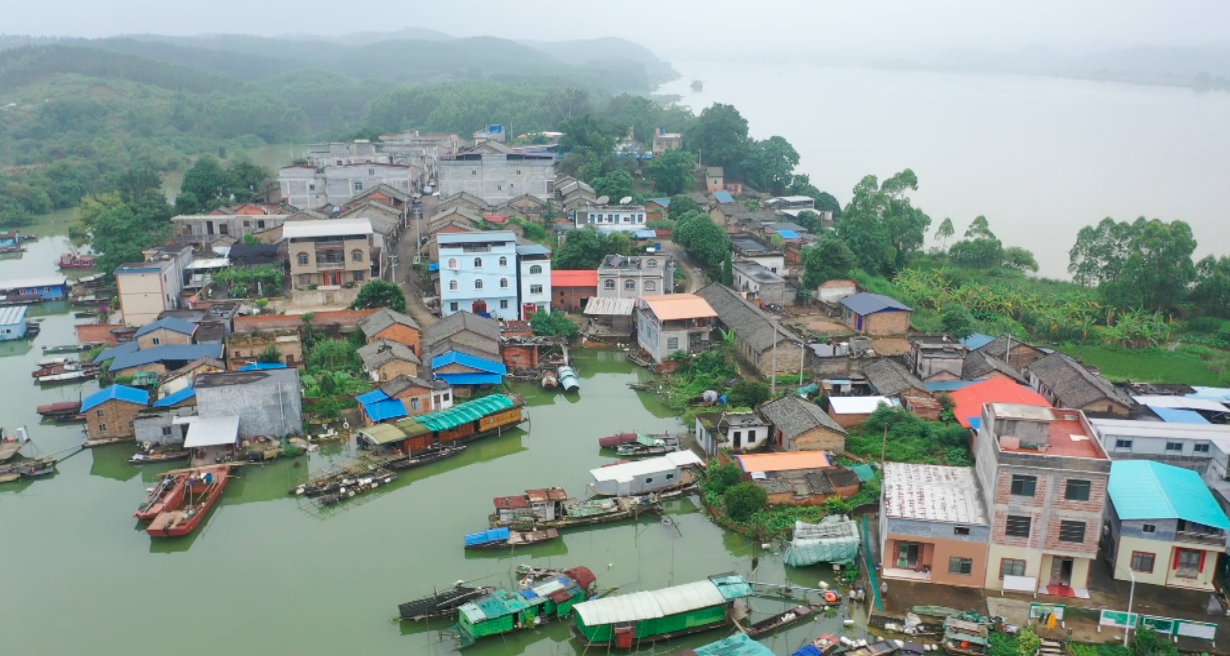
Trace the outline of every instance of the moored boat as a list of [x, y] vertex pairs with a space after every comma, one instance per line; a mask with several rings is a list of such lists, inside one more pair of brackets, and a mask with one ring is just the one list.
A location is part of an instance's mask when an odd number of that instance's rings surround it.
[[149, 520], [153, 519], [165, 510], [177, 508], [181, 505], [187, 488], [189, 474], [179, 473], [162, 476], [156, 485], [150, 489], [145, 500], [140, 504], [133, 516], [141, 520]]
[[813, 611], [811, 607], [804, 605], [800, 605], [761, 621], [750, 625], [744, 631], [751, 639], [771, 634], [779, 630], [804, 621], [811, 616]]
[[585, 647], [608, 646], [623, 649], [638, 649], [653, 642], [727, 626], [733, 622], [733, 605], [735, 600], [751, 596], [754, 591], [744, 578], [734, 573], [726, 573], [695, 582], [652, 591], [643, 591], [591, 600], [576, 605], [573, 609], [573, 633]]
[[36, 407], [36, 411], [40, 416], [49, 417], [54, 417], [73, 416], [80, 413], [81, 401], [68, 401], [42, 405]]
[[45, 346], [41, 350], [46, 354], [69, 353], [88, 351], [98, 346], [105, 346], [106, 342], [85, 342], [85, 343]]
[[95, 256], [91, 255], [84, 255], [76, 253], [63, 253], [60, 257], [57, 265], [59, 269], [87, 269], [94, 268], [96, 264]]
[[639, 434], [632, 432], [627, 433], [621, 433], [599, 439], [599, 444], [600, 448], [613, 449], [620, 445], [635, 442]]
[[187, 459], [190, 455], [190, 451], [185, 449], [177, 450], [159, 450], [144, 452], [139, 452], [133, 455], [128, 461], [133, 464], [150, 464]]
[[36, 379], [39, 385], [46, 385], [59, 384], [76, 382], [93, 379], [97, 377], [99, 372], [98, 369], [67, 371], [49, 375], [40, 376]]
[[422, 466], [457, 455], [465, 450], [466, 445], [445, 445], [419, 452], [410, 456], [389, 462], [387, 466], [394, 469], [402, 470]]
[[541, 387], [545, 389], [556, 389], [559, 385], [557, 373], [553, 371], [548, 370], [543, 372], [541, 380]]
[[14, 429], [12, 436], [5, 435], [3, 429], [0, 429], [0, 463], [6, 462], [18, 454], [30, 440], [27, 429], [24, 426]]
[[621, 444], [615, 447], [616, 454], [623, 457], [644, 457], [665, 455], [680, 450], [678, 438], [667, 435], [638, 435], [634, 441]]
[[53, 456], [19, 461], [0, 465], [0, 483], [4, 483], [47, 475], [54, 472], [57, 461]]
[[41, 359], [36, 362], [36, 366], [41, 367], [48, 367], [58, 365], [64, 365], [77, 362], [76, 358], [69, 356], [56, 356], [58, 357], [45, 358]]
[[319, 502], [325, 506], [331, 506], [345, 500], [390, 484], [398, 479], [398, 473], [382, 469], [377, 469], [370, 474], [359, 478], [329, 493], [323, 494], [318, 497]]
[[189, 534], [196, 529], [224, 490], [229, 478], [229, 467], [223, 466], [204, 469], [190, 475], [186, 488], [184, 505], [180, 509], [166, 510], [156, 516], [146, 530], [151, 537], [177, 537]]
[[516, 531], [503, 527], [464, 535], [464, 545], [466, 549], [498, 549], [532, 545], [559, 539], [558, 529], [549, 529], [533, 531]]
[[459, 581], [450, 588], [436, 592], [429, 596], [398, 605], [399, 618], [403, 621], [419, 621], [446, 617], [454, 614], [461, 605], [489, 594], [495, 590], [489, 587], [470, 587]]
[[85, 372], [96, 371], [101, 367], [88, 363], [85, 364], [74, 362], [44, 366], [32, 372], [31, 377], [38, 378], [74, 372]]
[[107, 305], [111, 300], [109, 296], [92, 295], [76, 296], [70, 297], [70, 304], [76, 306], [98, 306]]
[[459, 639], [459, 646], [463, 648], [473, 644], [480, 638], [508, 633], [521, 628], [531, 628], [550, 621], [567, 618], [574, 608], [592, 592], [596, 579], [592, 571], [585, 567], [577, 567], [561, 572], [552, 571], [542, 580], [536, 580], [530, 576], [523, 580], [519, 591], [499, 589], [458, 607], [458, 623], [447, 630]]
[[580, 387], [579, 379], [575, 371], [571, 366], [563, 365], [557, 368], [559, 384], [565, 392], [579, 391]]
[[489, 516], [489, 524], [492, 528], [507, 527], [520, 530], [538, 530], [550, 528], [566, 528], [610, 522], [637, 517], [644, 513], [661, 512], [659, 496], [655, 494], [610, 498], [597, 498], [582, 500], [570, 499], [562, 488], [527, 490], [525, 495], [494, 498], [495, 512]]
[[836, 650], [841, 644], [840, 638], [832, 634], [826, 633], [811, 641], [805, 644], [791, 656], [823, 656]]

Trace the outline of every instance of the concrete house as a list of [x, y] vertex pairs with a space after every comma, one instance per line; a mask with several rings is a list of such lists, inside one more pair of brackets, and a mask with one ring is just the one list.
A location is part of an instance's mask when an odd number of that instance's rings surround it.
[[1026, 369], [1030, 385], [1057, 407], [1074, 408], [1085, 412], [1121, 416], [1130, 415], [1133, 402], [1108, 381], [1062, 353], [1053, 353], [1030, 364]]
[[770, 424], [755, 413], [721, 413], [703, 413], [696, 416], [696, 431], [697, 441], [708, 456], [716, 456], [719, 450], [738, 452], [754, 451], [767, 442], [773, 433]]
[[591, 298], [597, 297], [598, 289], [598, 272], [594, 270], [551, 270], [551, 279], [552, 305], [568, 312], [582, 312]]
[[782, 251], [749, 234], [731, 236], [731, 247], [737, 259], [756, 263], [779, 276], [785, 276], [788, 272], [785, 256]]
[[198, 376], [194, 387], [196, 391], [198, 415], [207, 419], [239, 416], [238, 437], [244, 439], [262, 436], [281, 437], [303, 433], [300, 380], [299, 371], [294, 367], [236, 372], [205, 374]]
[[763, 303], [783, 304], [788, 302], [786, 291], [786, 283], [780, 276], [758, 263], [747, 261], [741, 261], [732, 263], [734, 288], [744, 294], [747, 299]]
[[647, 211], [644, 205], [606, 205], [604, 206], [582, 206], [575, 209], [574, 221], [578, 229], [588, 226], [605, 231], [628, 232], [635, 232], [644, 229], [647, 222]]
[[[279, 227], [289, 218], [289, 214], [262, 214], [248, 214], [220, 215], [211, 214], [205, 215], [177, 215], [171, 219], [174, 233], [179, 243], [208, 247], [223, 237], [241, 241], [245, 235], [260, 235]], [[310, 207], [302, 205], [291, 204], [297, 207]]]
[[519, 320], [517, 245], [515, 234], [507, 231], [481, 231], [481, 232], [438, 234], [440, 287], [442, 315], [447, 316], [463, 311], [509, 320]]
[[1105, 450], [1113, 460], [1150, 460], [1190, 469], [1200, 474], [1225, 512], [1230, 513], [1230, 426], [1217, 424], [1174, 423], [1169, 422], [1092, 418], [1090, 422]]
[[401, 343], [385, 339], [377, 339], [358, 349], [357, 353], [365, 370], [374, 382], [388, 381], [400, 376], [418, 377], [421, 361], [411, 348]]
[[674, 290], [674, 267], [673, 257], [666, 255], [647, 255], [635, 256], [607, 255], [598, 269], [598, 298], [633, 298], [671, 294]]
[[406, 165], [372, 162], [364, 163], [356, 161], [339, 165], [333, 164], [320, 168], [314, 165], [297, 165], [285, 167], [279, 170], [278, 180], [282, 197], [292, 206], [302, 208], [318, 208], [329, 205], [334, 206], [344, 205], [358, 194], [369, 188], [385, 185], [406, 193], [414, 191], [414, 180], [419, 177], [412, 166]]
[[0, 307], [0, 341], [5, 341], [21, 339], [27, 335], [28, 325], [26, 318], [28, 309], [25, 305], [19, 306]]
[[123, 264], [114, 271], [120, 303], [120, 307], [126, 326], [142, 326], [156, 320], [162, 311], [179, 309], [185, 269], [193, 258], [191, 247], [165, 247], [144, 251], [145, 261]]
[[987, 576], [989, 543], [991, 527], [973, 470], [968, 468], [888, 462], [884, 464], [881, 493], [880, 534], [881, 572], [885, 579], [927, 582], [962, 587], [981, 588]]
[[920, 334], [909, 337], [909, 350], [905, 357], [912, 373], [925, 382], [961, 380], [964, 363], [967, 351], [966, 347], [947, 335], [924, 335]]
[[138, 414], [147, 408], [149, 403], [149, 391], [121, 385], [113, 385], [96, 392], [82, 401], [81, 412], [86, 421], [86, 434], [88, 440], [95, 440], [133, 437], [135, 433], [134, 424]]
[[847, 432], [830, 417], [818, 406], [800, 397], [789, 395], [767, 403], [759, 407], [759, 412], [772, 426], [772, 435], [771, 442], [774, 448], [783, 451], [820, 451], [838, 453], [844, 452]]
[[652, 154], [657, 155], [662, 154], [669, 150], [678, 149], [683, 147], [683, 135], [680, 133], [668, 133], [665, 128], [660, 127], [655, 130], [652, 142]]
[[735, 333], [735, 346], [738, 353], [761, 374], [766, 376], [796, 374], [804, 364], [804, 341], [794, 333], [779, 325], [777, 319], [756, 307], [732, 289], [715, 282], [708, 285], [698, 291], [697, 295], [705, 299], [717, 313], [719, 327]]
[[706, 173], [705, 177], [706, 183], [706, 191], [713, 192], [724, 191], [725, 187], [725, 179], [723, 167], [706, 167]]
[[388, 308], [381, 308], [374, 313], [360, 320], [358, 326], [363, 332], [369, 344], [381, 340], [387, 340], [405, 345], [415, 354], [421, 354], [421, 329], [418, 323], [410, 316]]
[[503, 144], [493, 141], [486, 141], [470, 149], [459, 153], [440, 156], [438, 164], [439, 193], [445, 197], [464, 191], [481, 198], [491, 205], [499, 204], [528, 193], [545, 201], [552, 198], [555, 180], [554, 155], [550, 153], [533, 153], [517, 152]]
[[147, 349], [162, 345], [180, 344], [184, 345], [193, 343], [193, 336], [198, 328], [197, 324], [171, 317], [166, 317], [145, 325], [136, 331], [135, 337], [140, 349]]
[[823, 303], [835, 304], [848, 297], [856, 295], [858, 293], [856, 281], [846, 279], [834, 279], [823, 282], [819, 285], [816, 292], [816, 298]]
[[519, 311], [521, 321], [529, 321], [536, 312], [551, 312], [552, 289], [551, 250], [539, 244], [517, 245], [516, 249], [518, 272]]
[[673, 294], [658, 296], [647, 296], [637, 299], [637, 337], [639, 346], [657, 362], [662, 362], [677, 351], [692, 353], [707, 349], [714, 319], [718, 315], [701, 296], [689, 294]]
[[974, 448], [977, 476], [992, 527], [985, 588], [1072, 597], [1087, 594], [1090, 565], [1098, 556], [1099, 537], [1104, 515], [1111, 463], [1083, 413], [1078, 410], [992, 403], [984, 406]]
[[913, 309], [889, 297], [865, 292], [861, 292], [841, 299], [838, 303], [842, 309], [842, 321], [860, 333], [871, 335], [904, 335], [908, 330]]
[[282, 240], [287, 243], [292, 289], [300, 290], [312, 287], [336, 288], [343, 285], [360, 286], [369, 281], [373, 274], [373, 232], [370, 220], [362, 218], [298, 221], [287, 222], [282, 229]]
[[1214, 591], [1218, 558], [1227, 552], [1230, 521], [1196, 471], [1151, 461], [1133, 460], [1113, 462], [1108, 490], [1110, 501], [1106, 506], [1105, 552], [1111, 561], [1114, 578], [1170, 587]]

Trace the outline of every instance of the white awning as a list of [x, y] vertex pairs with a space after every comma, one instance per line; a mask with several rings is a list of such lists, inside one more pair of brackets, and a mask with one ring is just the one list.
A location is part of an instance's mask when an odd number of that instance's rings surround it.
[[239, 418], [235, 416], [205, 418], [197, 417], [195, 421], [191, 423], [184, 444], [185, 448], [205, 447], [209, 446], [232, 445], [238, 441], [238, 428]]
[[624, 316], [631, 315], [634, 309], [635, 299], [627, 298], [590, 298], [584, 311], [584, 315], [597, 316]]
[[1037, 577], [1006, 575], [1003, 578], [1003, 591], [1023, 592], [1033, 594], [1037, 591]]

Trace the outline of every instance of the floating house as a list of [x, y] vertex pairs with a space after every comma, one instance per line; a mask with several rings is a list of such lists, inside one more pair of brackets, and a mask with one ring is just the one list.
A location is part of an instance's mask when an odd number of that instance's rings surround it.
[[574, 605], [583, 600], [592, 590], [597, 578], [587, 567], [576, 567], [522, 591], [497, 590], [488, 595], [462, 605], [458, 610], [458, 623], [450, 630], [459, 637], [462, 648], [468, 646], [483, 637], [508, 633], [518, 629], [531, 629], [543, 622], [566, 617], [574, 610]]
[[131, 437], [135, 436], [134, 423], [138, 414], [149, 405], [149, 391], [121, 385], [113, 385], [99, 391], [84, 399], [81, 406], [81, 413], [86, 417], [86, 431], [88, 440], [95, 440]]
[[16, 279], [0, 282], [0, 295], [5, 297], [12, 296], [20, 298], [27, 298], [33, 301], [49, 301], [66, 299], [68, 295], [68, 288], [67, 277], [60, 275], [53, 275], [34, 278]]
[[12, 306], [8, 307], [0, 307], [0, 341], [5, 341], [21, 339], [26, 336], [28, 327], [26, 319], [27, 307], [23, 306]]
[[[396, 431], [362, 432], [363, 439], [370, 445], [388, 447], [409, 455], [440, 444], [465, 442], [495, 434], [514, 427], [524, 419], [522, 408], [525, 402], [519, 397], [499, 393], [454, 406], [446, 410], [424, 414], [396, 422]], [[398, 404], [404, 414], [405, 406], [399, 399], [387, 398], [388, 394], [378, 389], [360, 399], [373, 422], [386, 411], [396, 414]]]
[[592, 469], [590, 487], [596, 494], [610, 496], [631, 496], [685, 485], [684, 469], [701, 465], [701, 459], [690, 451], [677, 451], [658, 458], [652, 458]]
[[731, 623], [731, 611], [734, 601], [752, 595], [754, 591], [743, 577], [730, 573], [711, 577], [704, 580], [654, 591], [644, 591], [598, 599], [578, 604], [574, 607], [575, 617], [574, 633], [585, 646], [612, 646], [623, 649], [639, 648], [643, 644], [721, 627]]

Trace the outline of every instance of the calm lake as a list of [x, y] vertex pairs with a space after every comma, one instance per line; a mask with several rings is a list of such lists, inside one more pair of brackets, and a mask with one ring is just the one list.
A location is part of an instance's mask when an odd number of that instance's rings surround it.
[[[959, 235], [975, 216], [984, 214], [1005, 245], [1019, 245], [1034, 251], [1045, 276], [1066, 278], [1067, 254], [1080, 228], [1109, 216], [1126, 221], [1141, 216], [1189, 222], [1199, 243], [1197, 256], [1230, 253], [1225, 195], [1230, 174], [1230, 93], [1013, 75], [991, 75], [879, 70], [868, 68], [671, 61], [683, 77], [659, 90], [682, 96], [682, 102], [697, 111], [715, 102], [734, 104], [749, 122], [753, 138], [782, 135], [801, 153], [800, 171], [809, 174], [814, 184], [847, 204], [854, 185], [867, 173], [883, 178], [911, 167], [921, 182], [914, 202], [933, 218], [932, 229], [945, 217], [952, 217]], [[694, 93], [688, 89], [691, 79], [704, 81], [704, 92]]]

